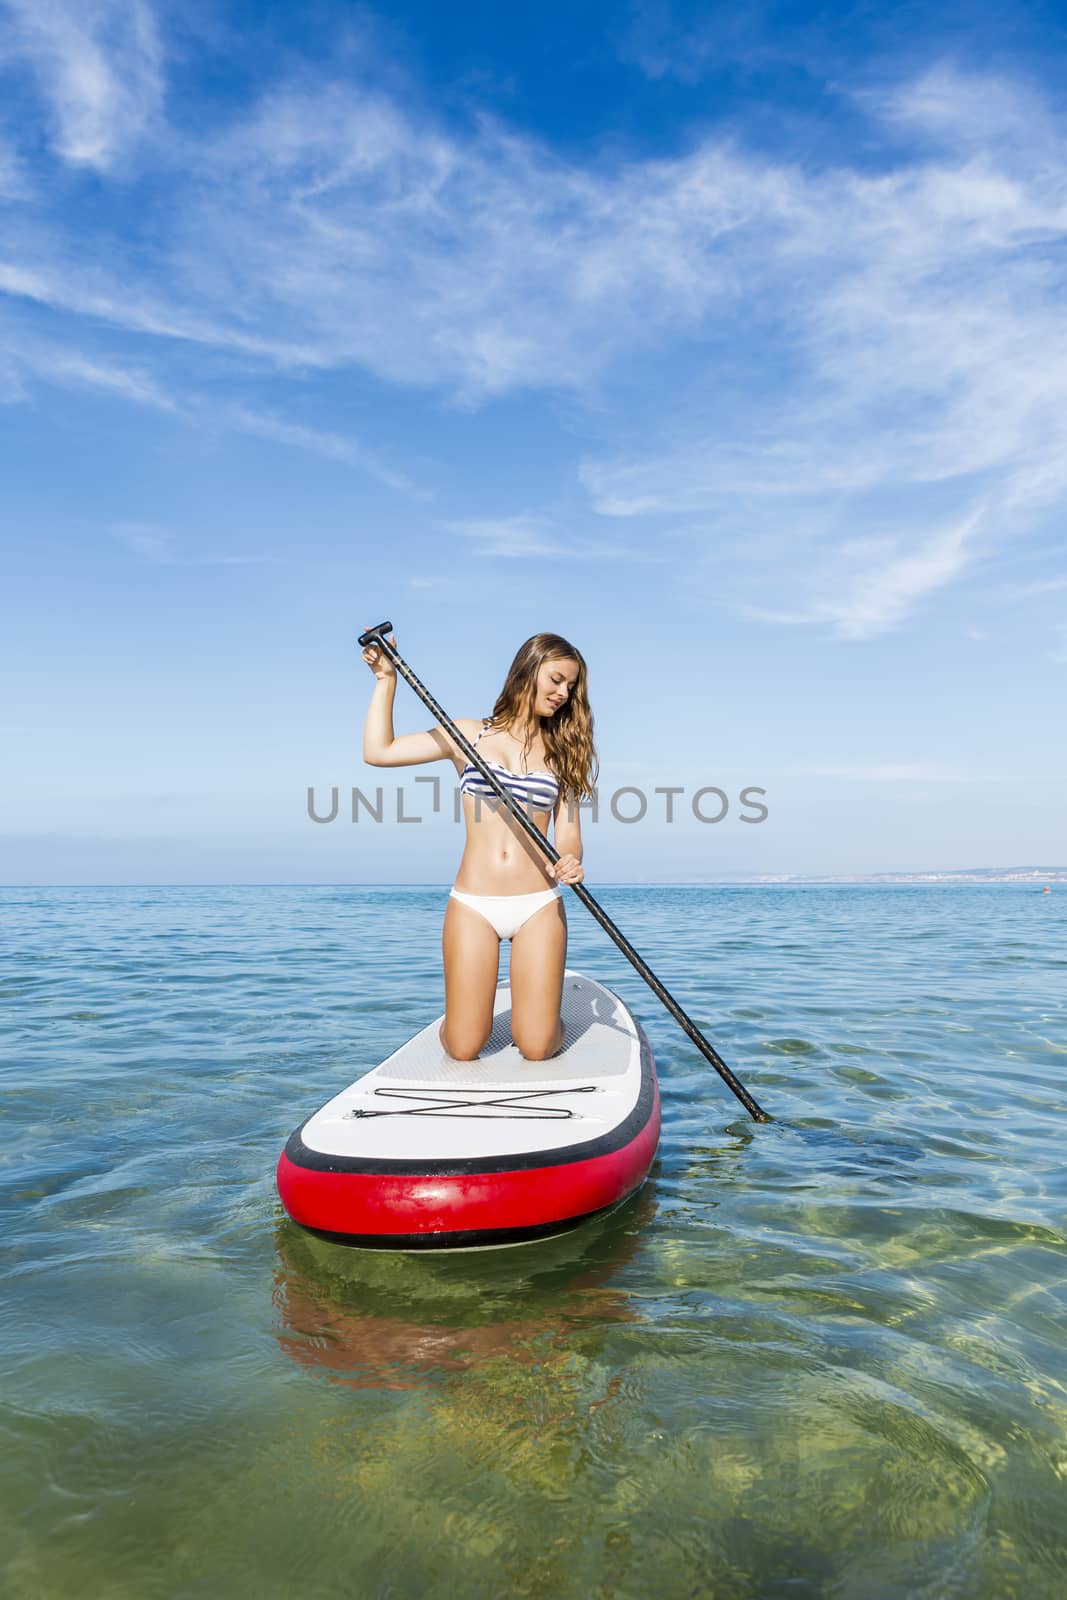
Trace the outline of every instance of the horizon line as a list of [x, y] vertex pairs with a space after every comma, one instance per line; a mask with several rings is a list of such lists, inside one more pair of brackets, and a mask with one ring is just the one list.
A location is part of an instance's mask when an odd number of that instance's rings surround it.
[[[775, 888], [809, 885], [815, 886], [864, 887], [879, 879], [898, 880], [882, 886], [948, 887], [965, 885], [912, 882], [908, 881], [934, 877], [945, 879], [990, 876], [993, 881], [1011, 883], [1013, 878], [995, 878], [997, 873], [1032, 873], [1036, 876], [1061, 874], [1067, 877], [1067, 867], [1023, 867], [975, 869], [930, 869], [907, 872], [783, 875], [772, 874], [691, 880], [596, 880], [599, 888], [663, 888], [748, 887]], [[219, 880], [198, 881], [56, 882], [2, 882], [0, 889], [163, 888], [352, 888], [451, 889], [452, 882], [397, 880]]]

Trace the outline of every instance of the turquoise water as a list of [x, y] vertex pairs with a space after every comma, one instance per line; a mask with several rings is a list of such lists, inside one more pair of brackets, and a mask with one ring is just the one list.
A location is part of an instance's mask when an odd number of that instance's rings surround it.
[[0, 890], [4, 1071], [0, 1589], [14, 1600], [60, 1597], [381, 1596], [932, 1597], [1060, 1599], [1067, 1559], [1067, 1108], [1067, 895], [1013, 887], [599, 889], [589, 886], [776, 1122], [755, 1127], [611, 942], [571, 896], [569, 963], [609, 984], [643, 1019], [654, 1046], [664, 1099], [663, 1141], [648, 1186], [621, 1211], [564, 1238], [521, 1248], [434, 1258], [357, 1253], [311, 1239], [283, 1216], [272, 1181], [279, 1147], [303, 1116], [441, 1011], [440, 926], [447, 889], [212, 888]]

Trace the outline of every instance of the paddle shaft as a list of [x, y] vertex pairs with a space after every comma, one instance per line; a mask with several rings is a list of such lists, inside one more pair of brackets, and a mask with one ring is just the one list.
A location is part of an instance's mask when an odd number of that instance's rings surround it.
[[[581, 883], [567, 884], [627, 958], [753, 1118], [759, 1122], [770, 1122], [771, 1116], [760, 1107], [687, 1014], [663, 985], [594, 897]], [[373, 643], [383, 650], [399, 673], [453, 738], [542, 852], [554, 863], [560, 859], [560, 854], [505, 787], [386, 637], [394, 625], [384, 622], [358, 635], [358, 641], [362, 649]]]

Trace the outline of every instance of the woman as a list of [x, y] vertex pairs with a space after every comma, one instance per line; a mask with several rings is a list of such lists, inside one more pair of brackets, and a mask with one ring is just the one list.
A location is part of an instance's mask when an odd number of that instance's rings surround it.
[[396, 686], [396, 668], [377, 644], [362, 652], [376, 679], [364, 733], [363, 758], [369, 764], [391, 768], [450, 758], [460, 775], [467, 843], [445, 913], [443, 942], [446, 1006], [440, 1041], [449, 1055], [462, 1060], [474, 1059], [490, 1039], [502, 939], [511, 939], [510, 978], [513, 1040], [525, 1058], [542, 1061], [563, 1049], [564, 1029], [560, 1012], [568, 935], [561, 886], [583, 880], [579, 799], [592, 794], [597, 772], [585, 661], [577, 650], [557, 634], [539, 632], [518, 650], [489, 719], [456, 718], [457, 726], [544, 834], [552, 817], [559, 862], [544, 857], [450, 734], [442, 726], [396, 738], [391, 715]]

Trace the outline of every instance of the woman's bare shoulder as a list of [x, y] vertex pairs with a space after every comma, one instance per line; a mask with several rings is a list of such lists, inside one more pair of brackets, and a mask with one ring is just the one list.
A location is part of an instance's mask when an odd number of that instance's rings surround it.
[[[487, 719], [476, 717], [458, 717], [453, 719], [455, 725], [468, 739], [473, 740], [482, 729]], [[451, 737], [445, 728], [441, 727], [440, 731], [444, 733], [447, 738]]]
[[[474, 743], [482, 729], [487, 719], [478, 717], [457, 717], [452, 720], [456, 727], [470, 743]], [[434, 731], [447, 742], [448, 752], [453, 760], [461, 767], [466, 763], [467, 755], [446, 728], [439, 724]]]

